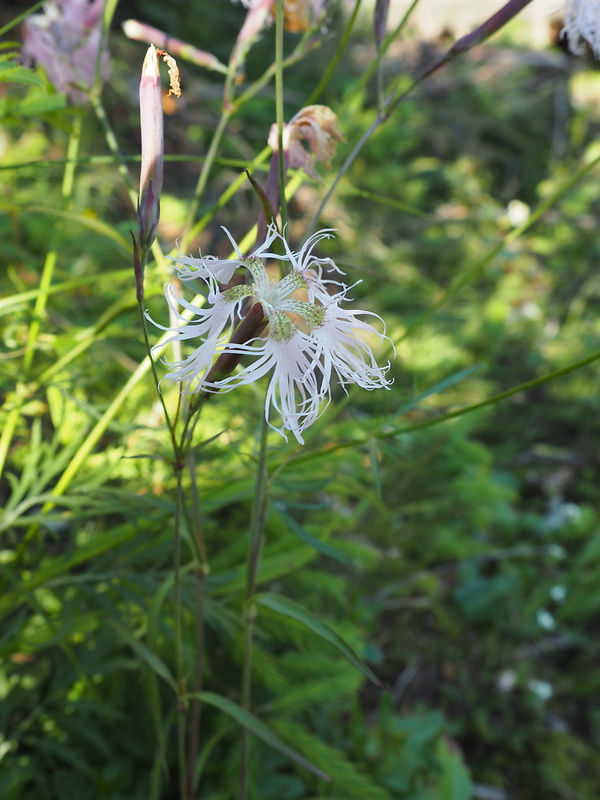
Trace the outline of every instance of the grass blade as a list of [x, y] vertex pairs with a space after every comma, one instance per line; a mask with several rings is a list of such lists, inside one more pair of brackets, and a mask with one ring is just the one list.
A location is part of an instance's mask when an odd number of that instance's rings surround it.
[[311, 630], [320, 637], [334, 646], [366, 677], [381, 689], [386, 688], [377, 677], [348, 644], [332, 629], [321, 620], [303, 607], [291, 600], [275, 593], [264, 593], [254, 597], [253, 601], [283, 615], [296, 620]]
[[271, 728], [248, 711], [226, 697], [210, 692], [197, 692], [186, 695], [186, 699], [198, 699], [207, 704], [216, 707], [234, 719], [237, 723], [246, 728], [258, 738], [270, 746], [320, 778], [325, 781], [330, 781], [329, 776], [314, 765], [297, 752], [283, 742]]

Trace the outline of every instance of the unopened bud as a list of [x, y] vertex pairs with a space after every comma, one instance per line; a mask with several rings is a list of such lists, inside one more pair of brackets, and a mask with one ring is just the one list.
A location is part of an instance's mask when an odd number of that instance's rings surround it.
[[138, 205], [138, 237], [142, 250], [147, 250], [155, 239], [160, 213], [160, 197], [162, 193], [164, 148], [162, 90], [158, 61], [158, 52], [154, 46], [149, 46], [143, 65], [140, 86], [141, 159], [140, 191]]
[[[253, 0], [253, 3], [245, 2], [249, 10], [244, 23], [240, 31], [230, 59], [230, 68], [236, 75], [236, 82], [240, 83], [243, 79], [244, 63], [249, 50], [260, 38], [264, 30], [271, 22], [272, 18], [270, 12], [276, 0]], [[226, 97], [226, 106], [228, 102]]]
[[227, 74], [227, 68], [212, 54], [201, 50], [178, 39], [169, 36], [163, 31], [132, 19], [122, 22], [123, 31], [128, 38], [139, 41], [153, 43], [158, 47], [168, 49], [171, 54], [178, 58], [183, 58], [193, 63], [205, 68]]
[[383, 42], [385, 36], [387, 21], [389, 10], [390, 0], [376, 0], [376, 3], [374, 13], [374, 30], [377, 47], [380, 48]]

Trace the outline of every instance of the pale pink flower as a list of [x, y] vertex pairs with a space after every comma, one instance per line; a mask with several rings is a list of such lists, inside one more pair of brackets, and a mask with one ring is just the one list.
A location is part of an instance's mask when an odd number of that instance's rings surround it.
[[102, 36], [102, 22], [103, 0], [49, 0], [44, 7], [44, 13], [31, 15], [23, 25], [24, 44], [22, 54], [24, 64], [29, 65], [35, 61], [43, 66], [51, 82], [59, 92], [65, 92], [71, 101], [78, 103], [87, 102], [86, 90], [91, 89], [94, 83], [97, 60], [100, 48], [100, 72], [103, 79], [107, 79], [109, 71], [109, 54]]
[[[327, 4], [328, 0], [285, 0], [284, 5], [284, 23], [285, 29], [292, 33], [305, 32], [309, 30], [312, 25], [319, 17]], [[259, 5], [260, 0], [241, 0], [241, 2], [246, 8], [253, 9]], [[275, 11], [272, 10], [270, 15], [275, 16]]]
[[243, 4], [249, 9], [242, 27], [239, 33], [230, 58], [230, 66], [237, 74], [237, 81], [241, 82], [243, 78], [245, 59], [250, 49], [260, 38], [265, 30], [270, 24], [272, 19], [270, 13], [275, 0], [243, 0]]
[[584, 41], [588, 43], [596, 58], [600, 60], [600, 0], [568, 0], [564, 13], [564, 26], [561, 32], [561, 36], [566, 36], [572, 53], [580, 55], [585, 52]]
[[[329, 168], [331, 159], [334, 155], [338, 143], [343, 140], [339, 127], [336, 114], [327, 106], [321, 105], [313, 105], [302, 108], [288, 123], [283, 125], [283, 148], [286, 159], [286, 166], [292, 168], [302, 168], [312, 177], [317, 177], [314, 167], [314, 161], [323, 162], [325, 167]], [[277, 127], [274, 123], [269, 132], [268, 143], [276, 153], [278, 149]], [[302, 145], [302, 140], [308, 144], [308, 150]]]
[[170, 36], [163, 31], [133, 19], [128, 19], [121, 24], [125, 35], [130, 39], [153, 44], [162, 49], [167, 49], [172, 56], [182, 58], [200, 66], [226, 74], [228, 69], [212, 54], [201, 50], [179, 39]]
[[[303, 108], [287, 123], [283, 125], [282, 135], [284, 170], [291, 168], [301, 168], [316, 181], [320, 179], [315, 167], [315, 162], [322, 162], [328, 169], [338, 143], [343, 140], [335, 113], [329, 107], [322, 105], [312, 105]], [[273, 152], [265, 187], [265, 194], [272, 211], [272, 216], [276, 216], [279, 210], [281, 192], [278, 162], [278, 153], [279, 147], [277, 125], [273, 124], [269, 132], [268, 143]], [[258, 241], [264, 237], [268, 221], [261, 209], [258, 225]], [[306, 142], [308, 149], [301, 143]]]
[[[175, 341], [185, 341], [191, 339], [199, 339], [201, 343], [190, 356], [180, 362], [171, 362], [164, 358], [164, 362], [172, 371], [166, 374], [166, 379], [182, 383], [192, 392], [202, 387], [198, 377], [210, 369], [216, 356], [224, 349], [229, 337], [222, 335], [230, 330], [244, 298], [242, 294], [236, 298], [229, 298], [219, 290], [217, 281], [207, 276], [209, 288], [207, 299], [208, 307], [199, 307], [185, 300], [182, 296], [176, 284], [170, 282], [165, 288], [165, 296], [171, 311], [171, 319], [177, 319], [182, 323], [176, 328], [164, 327], [147, 316], [156, 326], [165, 331], [171, 331], [172, 335], [165, 340], [163, 347]], [[180, 306], [192, 313], [195, 318], [191, 321], [181, 313]]]
[[390, 366], [379, 367], [369, 345], [357, 335], [358, 330], [369, 336], [377, 336], [382, 343], [387, 337], [383, 334], [378, 332], [369, 324], [357, 317], [367, 315], [379, 317], [371, 312], [350, 310], [341, 307], [338, 301], [325, 306], [324, 321], [312, 333], [323, 368], [323, 386], [329, 385], [334, 372], [343, 388], [348, 384], [355, 383], [368, 391], [377, 388], [388, 387], [392, 383], [384, 377]]
[[[166, 290], [167, 301], [173, 313], [182, 323], [180, 327], [157, 326], [171, 334], [162, 346], [177, 341], [200, 340], [196, 350], [181, 362], [166, 362], [170, 370], [165, 378], [181, 383], [184, 391], [226, 392], [270, 374], [265, 407], [266, 419], [273, 428], [283, 435], [289, 430], [301, 444], [303, 431], [318, 418], [330, 396], [332, 378], [336, 377], [343, 387], [353, 382], [366, 389], [389, 388], [391, 382], [385, 376], [390, 366], [379, 367], [369, 345], [360, 335], [366, 335], [383, 341], [387, 337], [359, 318], [371, 312], [345, 309], [347, 289], [344, 284], [323, 278], [323, 267], [338, 269], [331, 260], [318, 258], [313, 251], [319, 241], [331, 235], [330, 231], [321, 231], [309, 239], [299, 251], [295, 252], [272, 224], [265, 241], [251, 256], [243, 257], [233, 239], [236, 258], [226, 261], [207, 256], [192, 260], [181, 256], [174, 260], [179, 279], [184, 282], [200, 277], [208, 286], [207, 305], [200, 307], [182, 299], [171, 283]], [[260, 326], [244, 340], [232, 336], [243, 302], [253, 302], [260, 311]], [[212, 369], [216, 359], [223, 355], [247, 356], [251, 360], [236, 373], [217, 377]], [[288, 270], [279, 281], [272, 280], [261, 259], [271, 259], [289, 264]], [[229, 280], [239, 267], [248, 271], [249, 283], [226, 288], [219, 286], [217, 279]], [[283, 247], [285, 255], [268, 250], [277, 239]], [[281, 427], [271, 424], [273, 410], [281, 416]], [[191, 321], [179, 311], [178, 304], [194, 316]], [[331, 284], [339, 288], [335, 295], [327, 291]]]

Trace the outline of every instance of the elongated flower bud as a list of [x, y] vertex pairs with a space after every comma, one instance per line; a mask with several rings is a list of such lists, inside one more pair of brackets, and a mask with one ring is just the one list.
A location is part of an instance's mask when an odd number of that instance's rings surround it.
[[160, 197], [162, 193], [164, 148], [162, 92], [158, 61], [158, 52], [154, 46], [149, 46], [143, 65], [140, 86], [141, 159], [140, 191], [138, 205], [138, 239], [143, 251], [150, 247], [155, 237], [160, 214]]
[[376, 0], [376, 3], [374, 13], [374, 30], [377, 47], [380, 48], [383, 42], [385, 35], [390, 2], [387, 0]]
[[183, 58], [193, 63], [205, 68], [227, 74], [227, 68], [212, 54], [201, 50], [178, 39], [170, 36], [158, 29], [132, 19], [122, 22], [122, 27], [125, 34], [129, 39], [156, 44], [159, 47], [168, 49], [171, 54], [178, 58]]

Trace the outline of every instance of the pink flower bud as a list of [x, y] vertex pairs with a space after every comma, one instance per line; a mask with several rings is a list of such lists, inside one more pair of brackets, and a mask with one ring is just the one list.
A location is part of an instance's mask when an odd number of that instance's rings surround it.
[[149, 46], [143, 65], [140, 86], [141, 157], [140, 192], [138, 206], [138, 239], [143, 250], [149, 248], [154, 240], [160, 213], [160, 197], [162, 192], [164, 147], [163, 124], [162, 90], [158, 62], [158, 52], [154, 46]]
[[237, 74], [237, 82], [241, 82], [243, 78], [244, 64], [246, 56], [251, 47], [259, 40], [263, 32], [271, 22], [271, 10], [276, 0], [252, 0], [252, 4], [248, 0], [243, 3], [249, 8], [245, 21], [240, 31], [230, 59], [230, 68]]
[[205, 68], [227, 74], [227, 68], [212, 54], [201, 50], [178, 39], [169, 36], [163, 31], [132, 19], [122, 22], [123, 31], [128, 38], [139, 41], [153, 43], [162, 48], [167, 48], [172, 55], [178, 58], [183, 58], [193, 63]]
[[374, 13], [374, 30], [376, 43], [378, 48], [382, 46], [386, 31], [386, 27], [390, 4], [389, 0], [376, 0], [376, 3]]

